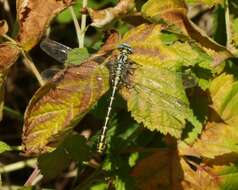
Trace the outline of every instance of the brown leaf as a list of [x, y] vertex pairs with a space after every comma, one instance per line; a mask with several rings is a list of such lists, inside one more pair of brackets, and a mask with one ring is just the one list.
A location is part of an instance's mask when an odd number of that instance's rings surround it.
[[17, 47], [9, 43], [3, 43], [1, 44], [0, 45], [0, 120], [2, 120], [2, 111], [4, 103], [4, 83], [8, 70], [12, 64], [14, 64], [18, 57], [20, 52], [20, 50], [16, 48]]
[[192, 169], [185, 161], [186, 160], [181, 159], [181, 165], [184, 172], [184, 179], [182, 183], [183, 187], [184, 190], [219, 190], [220, 188], [220, 180], [218, 174], [213, 171], [212, 168], [208, 167], [209, 166], [201, 165], [197, 166], [196, 170]]
[[69, 67], [58, 73], [44, 86], [37, 91], [31, 100], [26, 110], [25, 115], [22, 139], [23, 139], [24, 152], [28, 155], [34, 154], [38, 154], [52, 150], [55, 146], [57, 141], [62, 140], [64, 137], [81, 119], [95, 104], [98, 100], [109, 88], [109, 73], [107, 68], [103, 65], [99, 65], [96, 61], [89, 60], [78, 66]]
[[88, 8], [88, 11], [90, 16], [92, 20], [92, 24], [91, 25], [95, 27], [101, 28], [110, 23], [116, 18], [120, 18], [124, 16], [126, 16], [131, 12], [133, 12], [135, 8], [135, 4], [134, 0], [120, 0], [120, 2], [114, 7], [112, 7], [100, 10], [94, 10], [90, 8]]
[[203, 132], [201, 136], [191, 147], [187, 147], [181, 146], [180, 149], [181, 154], [186, 155], [196, 155], [196, 154], [202, 157], [210, 158], [214, 158], [225, 154], [234, 153], [238, 153], [238, 136], [236, 127], [230, 126], [223, 123], [216, 123], [212, 122], [214, 123], [208, 123]]
[[180, 165], [179, 161], [180, 159], [179, 158], [176, 150], [170, 149], [172, 150], [164, 151], [159, 151], [143, 159], [137, 164], [133, 170], [132, 174], [136, 179], [138, 189], [148, 190], [161, 189], [179, 190], [182, 189], [181, 182], [183, 178], [183, 172]]
[[19, 26], [19, 33], [17, 37], [17, 40], [23, 48], [27, 51], [29, 50], [36, 45], [42, 36], [49, 25], [52, 19], [61, 11], [70, 5], [73, 1], [74, 0], [48, 0], [44, 1], [38, 0], [27, 0], [29, 1], [21, 0], [17, 0], [17, 15]]
[[17, 47], [9, 43], [3, 43], [1, 44], [0, 45], [0, 73], [2, 74], [15, 62], [19, 55], [20, 51]]
[[9, 28], [8, 29], [8, 25], [6, 21], [4, 20], [0, 20], [0, 36], [1, 36], [7, 33]]
[[169, 24], [173, 24], [179, 28], [184, 34], [188, 35], [192, 38], [204, 48], [207, 53], [213, 57], [213, 65], [215, 66], [219, 64], [224, 61], [224, 60], [234, 56], [230, 51], [221, 45], [217, 43], [212, 39], [208, 37], [206, 33], [200, 29], [194, 24], [192, 22], [187, 16], [188, 9], [184, 0], [175, 0], [177, 1], [171, 0], [163, 1], [159, 4], [157, 0], [149, 0], [144, 4], [142, 9], [142, 13], [144, 17], [156, 23], [160, 23], [161, 21], [162, 20]]

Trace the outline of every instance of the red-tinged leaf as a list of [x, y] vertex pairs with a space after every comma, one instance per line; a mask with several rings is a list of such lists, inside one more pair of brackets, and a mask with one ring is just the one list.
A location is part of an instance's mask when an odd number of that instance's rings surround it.
[[0, 20], [0, 36], [6, 34], [8, 31], [8, 25], [6, 21], [4, 20]]
[[0, 69], [1, 75], [9, 69], [12, 64], [16, 61], [19, 55], [20, 51], [18, 48], [10, 43], [3, 43], [1, 44], [0, 45]]
[[212, 172], [212, 168], [209, 167], [204, 165], [200, 165], [195, 169], [197, 170], [192, 169], [185, 161], [186, 160], [181, 159], [181, 163], [180, 161], [184, 174], [184, 180], [182, 181], [183, 189], [184, 190], [202, 190], [200, 189], [209, 190], [220, 190], [219, 185], [220, 187], [220, 182], [219, 175], [213, 171]]
[[[120, 92], [127, 102], [128, 108], [134, 118], [138, 123], [142, 122], [147, 129], [159, 131], [164, 134], [169, 134], [177, 138], [180, 138], [183, 130], [185, 128], [186, 120], [190, 121], [194, 125], [196, 129], [188, 141], [192, 142], [201, 131], [201, 124], [195, 119], [188, 102], [183, 84], [183, 79], [179, 73], [181, 66], [192, 66], [198, 64], [202, 64], [207, 65], [211, 64], [211, 59], [205, 52], [200, 50], [196, 45], [189, 41], [189, 39], [182, 41], [180, 39], [175, 33], [166, 33], [162, 25], [148, 25], [144, 24], [131, 30], [125, 35], [121, 41], [128, 44], [132, 47], [133, 53], [129, 55], [132, 69], [131, 70], [131, 74], [129, 71], [125, 81], [131, 85], [131, 87], [123, 86]], [[190, 59], [187, 58], [189, 54]]]
[[144, 17], [150, 20], [155, 23], [161, 23], [161, 20], [169, 24], [173, 24], [178, 27], [174, 29], [177, 33], [179, 28], [184, 34], [189, 36], [202, 46], [207, 53], [213, 57], [213, 65], [215, 66], [219, 64], [224, 61], [224, 60], [234, 56], [230, 51], [207, 36], [205, 32], [200, 29], [188, 19], [187, 14], [188, 10], [184, 0], [162, 0], [159, 4], [157, 0], [149, 0], [143, 5], [142, 9], [142, 13]]
[[183, 178], [183, 172], [181, 169], [179, 158], [176, 150], [170, 149], [172, 150], [164, 151], [159, 151], [145, 158], [138, 162], [138, 163], [135, 167], [132, 172], [132, 176], [134, 176], [136, 180], [138, 189], [146, 190], [163, 189], [178, 190], [182, 190], [181, 181]]
[[120, 0], [116, 6], [114, 7], [110, 7], [105, 9], [99, 10], [94, 10], [90, 8], [87, 9], [92, 20], [92, 21], [91, 25], [95, 27], [101, 28], [113, 21], [113, 20], [117, 18], [117, 19], [127, 15], [131, 12], [135, 11], [135, 4], [134, 0]]
[[0, 120], [2, 120], [2, 111], [4, 103], [4, 99], [3, 101], [4, 95], [4, 83], [6, 76], [8, 72], [8, 69], [12, 66], [10, 65], [14, 64], [18, 57], [20, 52], [15, 46], [9, 43], [4, 43], [0, 44]]
[[61, 11], [69, 6], [74, 1], [72, 0], [48, 0], [44, 1], [38, 0], [18, 0], [17, 3], [17, 15], [19, 26], [19, 32], [17, 38], [17, 40], [23, 48], [27, 51], [31, 49], [36, 45], [41, 38], [44, 33], [49, 25], [52, 19]]
[[223, 123], [208, 123], [204, 130], [203, 131], [201, 137], [191, 146], [180, 146], [180, 153], [184, 155], [195, 155], [200, 157], [213, 158], [227, 154], [236, 153], [238, 153], [238, 137], [237, 128], [234, 126], [230, 126]]
[[49, 151], [55, 146], [54, 142], [61, 138], [61, 140], [80, 120], [95, 104], [98, 100], [109, 88], [109, 73], [107, 68], [103, 65], [99, 64], [93, 60], [82, 63], [80, 66], [69, 67], [55, 75], [54, 78], [36, 92], [29, 104], [26, 111], [22, 138], [23, 140], [24, 150], [26, 154], [37, 154]]

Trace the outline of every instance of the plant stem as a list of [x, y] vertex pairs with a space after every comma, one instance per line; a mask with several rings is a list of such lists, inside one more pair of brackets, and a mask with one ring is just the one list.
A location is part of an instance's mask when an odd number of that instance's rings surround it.
[[39, 72], [35, 66], [33, 62], [29, 56], [28, 56], [24, 50], [21, 50], [21, 52], [23, 56], [24, 59], [23, 60], [24, 62], [30, 69], [36, 77], [40, 85], [43, 86], [45, 82], [44, 81]]
[[35, 167], [34, 171], [32, 173], [29, 177], [24, 185], [25, 186], [32, 186], [37, 184], [43, 177], [44, 176], [40, 173], [40, 169], [37, 167]]
[[229, 4], [228, 0], [226, 0], [224, 1], [225, 13], [225, 19], [226, 29], [226, 33], [227, 39], [226, 46], [228, 49], [231, 45], [231, 39], [232, 41], [231, 36], [230, 20], [229, 9]]
[[78, 41], [79, 46], [80, 48], [80, 46], [81, 40], [80, 42], [81, 34], [81, 29], [76, 16], [74, 10], [72, 6], [69, 7], [69, 8], [74, 24], [75, 28]]
[[20, 112], [13, 110], [13, 109], [6, 106], [5, 107], [4, 105], [3, 110], [9, 114], [10, 116], [15, 118], [21, 121], [23, 121], [23, 116]]
[[[87, 15], [86, 14], [82, 14], [81, 21], [81, 31], [80, 35], [81, 34], [80, 38], [80, 42], [79, 47], [82, 48], [84, 47], [84, 39], [86, 31], [86, 19]], [[88, 0], [83, 0], [83, 5], [82, 7], [83, 9], [87, 7]]]
[[18, 46], [17, 42], [12, 38], [5, 34], [3, 35], [1, 35], [9, 41], [13, 43], [15, 45], [20, 49], [21, 53], [22, 54], [24, 59], [23, 60], [26, 65], [27, 65], [36, 77], [40, 85], [43, 86], [44, 84], [45, 83], [36, 67], [35, 66], [33, 62], [27, 54], [22, 48]]
[[33, 158], [35, 159], [32, 159], [21, 161], [11, 164], [4, 166], [0, 166], [0, 174], [5, 173], [7, 173], [18, 170], [25, 168], [26, 166], [33, 167], [37, 164], [37, 159]]

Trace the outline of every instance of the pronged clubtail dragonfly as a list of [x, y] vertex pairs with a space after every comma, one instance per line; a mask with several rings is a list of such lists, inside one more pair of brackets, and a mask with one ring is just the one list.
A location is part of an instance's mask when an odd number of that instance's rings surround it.
[[[108, 126], [108, 122], [110, 118], [110, 114], [112, 109], [112, 106], [116, 91], [124, 82], [127, 83], [128, 81], [127, 77], [128, 73], [132, 73], [130, 71], [131, 67], [132, 69], [131, 62], [127, 60], [129, 59], [129, 55], [133, 53], [133, 50], [130, 45], [125, 43], [118, 46], [119, 54], [113, 61], [115, 63], [109, 62], [108, 66], [110, 70], [112, 83], [112, 93], [110, 99], [110, 101], [102, 130], [97, 149], [98, 153], [103, 153], [105, 148], [105, 142], [106, 134]], [[71, 49], [71, 48], [49, 39], [46, 39], [41, 42], [41, 47], [46, 53], [54, 58], [60, 62], [64, 62], [67, 58], [67, 55]], [[160, 96], [164, 103], [171, 107], [170, 103], [175, 105], [175, 107], [183, 109], [186, 105], [174, 96], [168, 95], [162, 92], [161, 92]], [[183, 83], [185, 88], [189, 88], [196, 85], [196, 80], [188, 73], [184, 73], [176, 73], [178, 76], [184, 78]], [[135, 87], [138, 91], [142, 89], [146, 93], [150, 94], [153, 93], [153, 89], [148, 88], [142, 84], [137, 84]], [[160, 88], [160, 85], [164, 86], [169, 85], [169, 81], [162, 81], [163, 84], [157, 84], [151, 79], [144, 79], [148, 82], [155, 83], [155, 88]], [[164, 70], [164, 75], [168, 74], [169, 76], [169, 71]], [[152, 101], [149, 98], [150, 95], [148, 95], [148, 101]], [[52, 73], [46, 71], [43, 73]], [[153, 72], [153, 70], [150, 71]], [[163, 77], [165, 76], [160, 76]]]

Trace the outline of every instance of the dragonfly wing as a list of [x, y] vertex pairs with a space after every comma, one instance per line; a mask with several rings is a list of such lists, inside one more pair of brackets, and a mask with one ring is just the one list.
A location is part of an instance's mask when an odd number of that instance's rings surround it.
[[60, 71], [60, 68], [53, 67], [48, 69], [47, 69], [41, 72], [41, 77], [42, 75], [43, 80], [48, 81], [52, 78], [53, 78], [53, 77], [56, 73]]
[[40, 46], [42, 50], [50, 56], [54, 58], [56, 60], [62, 63], [64, 63], [66, 61], [68, 53], [72, 50], [71, 48], [55, 41], [48, 38], [46, 38], [41, 42]]
[[164, 134], [170, 133], [169, 134], [178, 138], [181, 137], [182, 131], [186, 123], [186, 119], [193, 116], [192, 112], [189, 107], [189, 103], [187, 99], [185, 91], [183, 86], [182, 77], [174, 71], [167, 70], [156, 65], [140, 65], [135, 69], [133, 74], [128, 80], [131, 84], [130, 88], [122, 87], [121, 92], [122, 96], [127, 100], [128, 105], [128, 109], [131, 113], [135, 120], [144, 124], [144, 126], [151, 130], [156, 130], [161, 132]]

